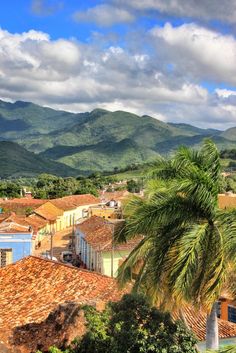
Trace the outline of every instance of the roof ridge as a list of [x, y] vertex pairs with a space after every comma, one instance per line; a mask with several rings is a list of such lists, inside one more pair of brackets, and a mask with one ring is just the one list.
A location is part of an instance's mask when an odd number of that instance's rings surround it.
[[114, 278], [110, 278], [112, 277], [100, 273], [96, 271], [92, 271], [85, 269], [69, 265], [66, 264], [61, 262], [49, 259], [38, 256], [33, 255], [29, 255], [29, 256], [23, 258], [14, 263], [14, 264], [19, 262], [25, 259], [30, 258], [34, 258], [38, 260], [40, 260], [46, 262], [53, 263], [57, 265], [64, 266], [67, 268], [83, 272], [88, 273], [93, 273], [98, 275], [102, 277], [108, 278], [114, 280]]

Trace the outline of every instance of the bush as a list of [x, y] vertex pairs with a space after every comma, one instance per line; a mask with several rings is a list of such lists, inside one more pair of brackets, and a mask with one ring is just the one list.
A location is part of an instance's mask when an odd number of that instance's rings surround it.
[[125, 295], [120, 302], [109, 304], [104, 312], [98, 312], [94, 307], [84, 307], [85, 315], [87, 322], [87, 331], [83, 337], [78, 341], [73, 343], [67, 351], [63, 352], [55, 348], [51, 348], [50, 353], [154, 353], [197, 353], [196, 346], [197, 341], [193, 334], [186, 328], [182, 322], [173, 320], [169, 313], [162, 313], [154, 307], [150, 306], [145, 298], [139, 295]]
[[184, 326], [182, 322], [173, 320], [169, 313], [163, 313], [153, 307], [150, 307], [146, 299], [141, 296], [133, 295], [125, 295], [120, 302], [110, 304], [104, 312], [100, 313], [91, 307], [85, 311], [88, 324], [88, 330], [80, 342], [75, 352], [80, 353], [143, 353], [141, 352], [149, 353], [153, 352], [160, 353], [193, 353], [197, 352], [195, 347], [197, 340], [189, 330]]

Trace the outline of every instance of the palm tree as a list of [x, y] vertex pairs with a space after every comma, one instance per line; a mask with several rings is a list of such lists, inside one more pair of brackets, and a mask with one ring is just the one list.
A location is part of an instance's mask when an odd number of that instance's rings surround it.
[[134, 286], [135, 291], [144, 291], [154, 301], [166, 308], [177, 307], [181, 309], [184, 303], [190, 302], [205, 308], [208, 312], [206, 336], [207, 348], [212, 349], [218, 349], [218, 332], [216, 303], [227, 277], [228, 266], [234, 266], [236, 245], [236, 211], [227, 211], [218, 209], [218, 195], [222, 184], [220, 158], [215, 144], [209, 140], [205, 140], [199, 152], [182, 146], [171, 159], [159, 159], [152, 169], [152, 178], [145, 199], [134, 197], [127, 203], [125, 208], [126, 222], [122, 232], [117, 237], [118, 242], [127, 240], [139, 234], [145, 235], [143, 239], [132, 252], [120, 268], [118, 278], [119, 282], [123, 284], [130, 280], [133, 267], [139, 267]]

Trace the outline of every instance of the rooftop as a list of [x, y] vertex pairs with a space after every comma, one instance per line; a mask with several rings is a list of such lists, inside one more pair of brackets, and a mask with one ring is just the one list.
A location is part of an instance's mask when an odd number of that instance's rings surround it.
[[63, 210], [57, 207], [52, 203], [49, 201], [39, 207], [34, 210], [34, 213], [47, 220], [52, 221], [56, 220], [57, 218], [58, 217], [63, 215]]
[[[192, 308], [194, 307], [187, 307], [184, 309], [184, 313], [189, 327], [196, 335], [200, 341], [201, 341], [205, 340], [206, 326], [206, 320], [207, 316], [205, 312], [201, 311], [198, 310], [197, 312]], [[231, 322], [219, 319], [218, 318], [219, 328], [219, 337], [222, 338], [226, 338], [235, 337], [236, 335], [236, 324]]]
[[[114, 224], [115, 231], [121, 225], [121, 221], [109, 220], [109, 222], [103, 218], [98, 216], [92, 216], [77, 226], [77, 229], [82, 232], [85, 236], [85, 240], [92, 246], [94, 250], [110, 251], [112, 247], [112, 243], [113, 229], [112, 224]], [[135, 237], [135, 238], [124, 243], [118, 244], [115, 245], [115, 250], [131, 250], [139, 243], [142, 238], [139, 236]]]
[[34, 209], [47, 202], [48, 200], [37, 199], [29, 198], [14, 198], [16, 199], [12, 199], [0, 201], [0, 207], [3, 208], [4, 212], [14, 212], [18, 214], [25, 214], [26, 209], [29, 208]]
[[218, 204], [219, 208], [223, 209], [232, 208], [236, 208], [236, 194], [229, 192], [230, 193], [220, 194], [218, 196]]
[[58, 305], [70, 300], [80, 304], [99, 301], [119, 300], [122, 294], [118, 289], [115, 280], [97, 273], [88, 271], [65, 265], [60, 263], [31, 256], [29, 256], [15, 263], [0, 269], [0, 299], [1, 303], [0, 310], [0, 334], [6, 330], [12, 329], [20, 325], [24, 325], [32, 322], [37, 323], [43, 321], [48, 317], [49, 313], [56, 309]]
[[126, 190], [121, 190], [123, 191], [106, 192], [101, 192], [100, 194], [100, 198], [105, 201], [115, 200], [116, 201], [121, 201], [131, 195], [131, 193]]
[[91, 205], [96, 205], [100, 203], [100, 199], [90, 194], [85, 194], [81, 195], [76, 195], [66, 196], [61, 198], [55, 199], [50, 200], [51, 203], [57, 207], [64, 210], [64, 211], [69, 210], [76, 208], [80, 206]]
[[7, 234], [23, 233], [24, 234], [29, 233], [29, 234], [33, 232], [30, 230], [28, 225], [26, 226], [21, 225], [14, 222], [2, 222], [0, 225], [0, 235], [8, 233]]

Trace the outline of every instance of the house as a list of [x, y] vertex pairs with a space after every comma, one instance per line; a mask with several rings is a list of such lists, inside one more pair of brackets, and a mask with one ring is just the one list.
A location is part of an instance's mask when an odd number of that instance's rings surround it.
[[235, 194], [231, 192], [226, 192], [226, 193], [218, 195], [218, 205], [220, 209], [229, 209], [236, 208], [236, 194]]
[[100, 199], [92, 195], [88, 194], [83, 194], [85, 195], [75, 195], [67, 196], [57, 199], [50, 200], [51, 203], [55, 206], [64, 211], [62, 220], [63, 228], [63, 229], [69, 227], [70, 227], [79, 222], [85, 218], [88, 217], [89, 213], [89, 208], [93, 206], [96, 206], [100, 204]]
[[124, 292], [118, 290], [117, 284], [115, 280], [97, 273], [65, 265], [61, 263], [30, 256], [19, 261], [0, 270], [0, 299], [1, 303], [0, 310], [0, 342], [8, 348], [10, 353], [26, 353], [35, 352], [38, 350], [46, 351], [50, 346], [54, 345], [59, 346], [63, 344], [69, 343], [76, 337], [81, 335], [85, 332], [85, 328], [83, 314], [80, 307], [85, 304], [94, 306], [98, 309], [103, 309], [105, 305], [108, 301], [116, 301], [120, 299]]
[[76, 226], [75, 232], [76, 240], [76, 244], [75, 246], [77, 255], [79, 255], [82, 262], [88, 269], [97, 271], [105, 275], [112, 276], [116, 276], [119, 265], [120, 265], [133, 249], [140, 241], [142, 237], [137, 237], [122, 244], [114, 244], [114, 233], [123, 221], [116, 220], [108, 221], [101, 217], [93, 216]]
[[47, 202], [49, 200], [37, 199], [36, 199], [25, 197], [21, 198], [18, 198], [2, 200], [0, 201], [0, 205], [1, 213], [6, 213], [13, 212], [17, 214], [18, 215], [26, 215], [26, 214], [31, 212], [36, 208]]
[[0, 224], [0, 267], [4, 267], [25, 257], [32, 254], [34, 247], [34, 242], [35, 240], [33, 236], [33, 231], [31, 227], [25, 223], [23, 225], [15, 222], [8, 218], [1, 223]]
[[90, 207], [89, 211], [89, 215], [92, 216], [96, 216], [101, 217], [107, 219], [121, 219], [122, 217], [122, 211], [121, 206], [119, 202], [112, 199], [109, 202], [101, 204], [102, 205], [94, 206]]
[[[45, 259], [30, 256], [0, 270], [0, 299], [1, 303], [0, 310], [0, 349], [4, 348], [8, 349], [8, 353], [30, 353], [38, 350], [47, 351], [50, 346], [54, 345], [59, 346], [68, 344], [76, 337], [83, 335], [86, 329], [82, 306], [91, 305], [102, 311], [107, 302], [120, 300], [124, 292], [129, 292], [131, 288], [127, 287], [124, 291], [120, 291], [115, 280], [103, 275]], [[200, 340], [205, 340], [206, 320], [206, 313], [200, 310], [195, 311], [193, 307], [184, 307], [184, 313], [188, 324]], [[236, 336], [236, 324], [219, 319], [219, 338], [230, 338]]]
[[51, 232], [55, 232], [63, 229], [63, 219], [64, 211], [61, 209], [55, 206], [52, 202], [48, 201], [34, 210], [33, 212], [37, 217], [42, 219], [46, 221], [46, 232], [51, 233]]
[[114, 191], [108, 192], [104, 190], [100, 192], [100, 198], [103, 203], [106, 203], [112, 200], [113, 200], [116, 202], [118, 202], [119, 206], [123, 203], [122, 202], [130, 196], [133, 194], [127, 191], [128, 190]]
[[222, 294], [218, 301], [218, 317], [224, 320], [230, 321], [231, 322], [236, 323], [236, 302], [234, 298], [227, 293], [222, 293]]

